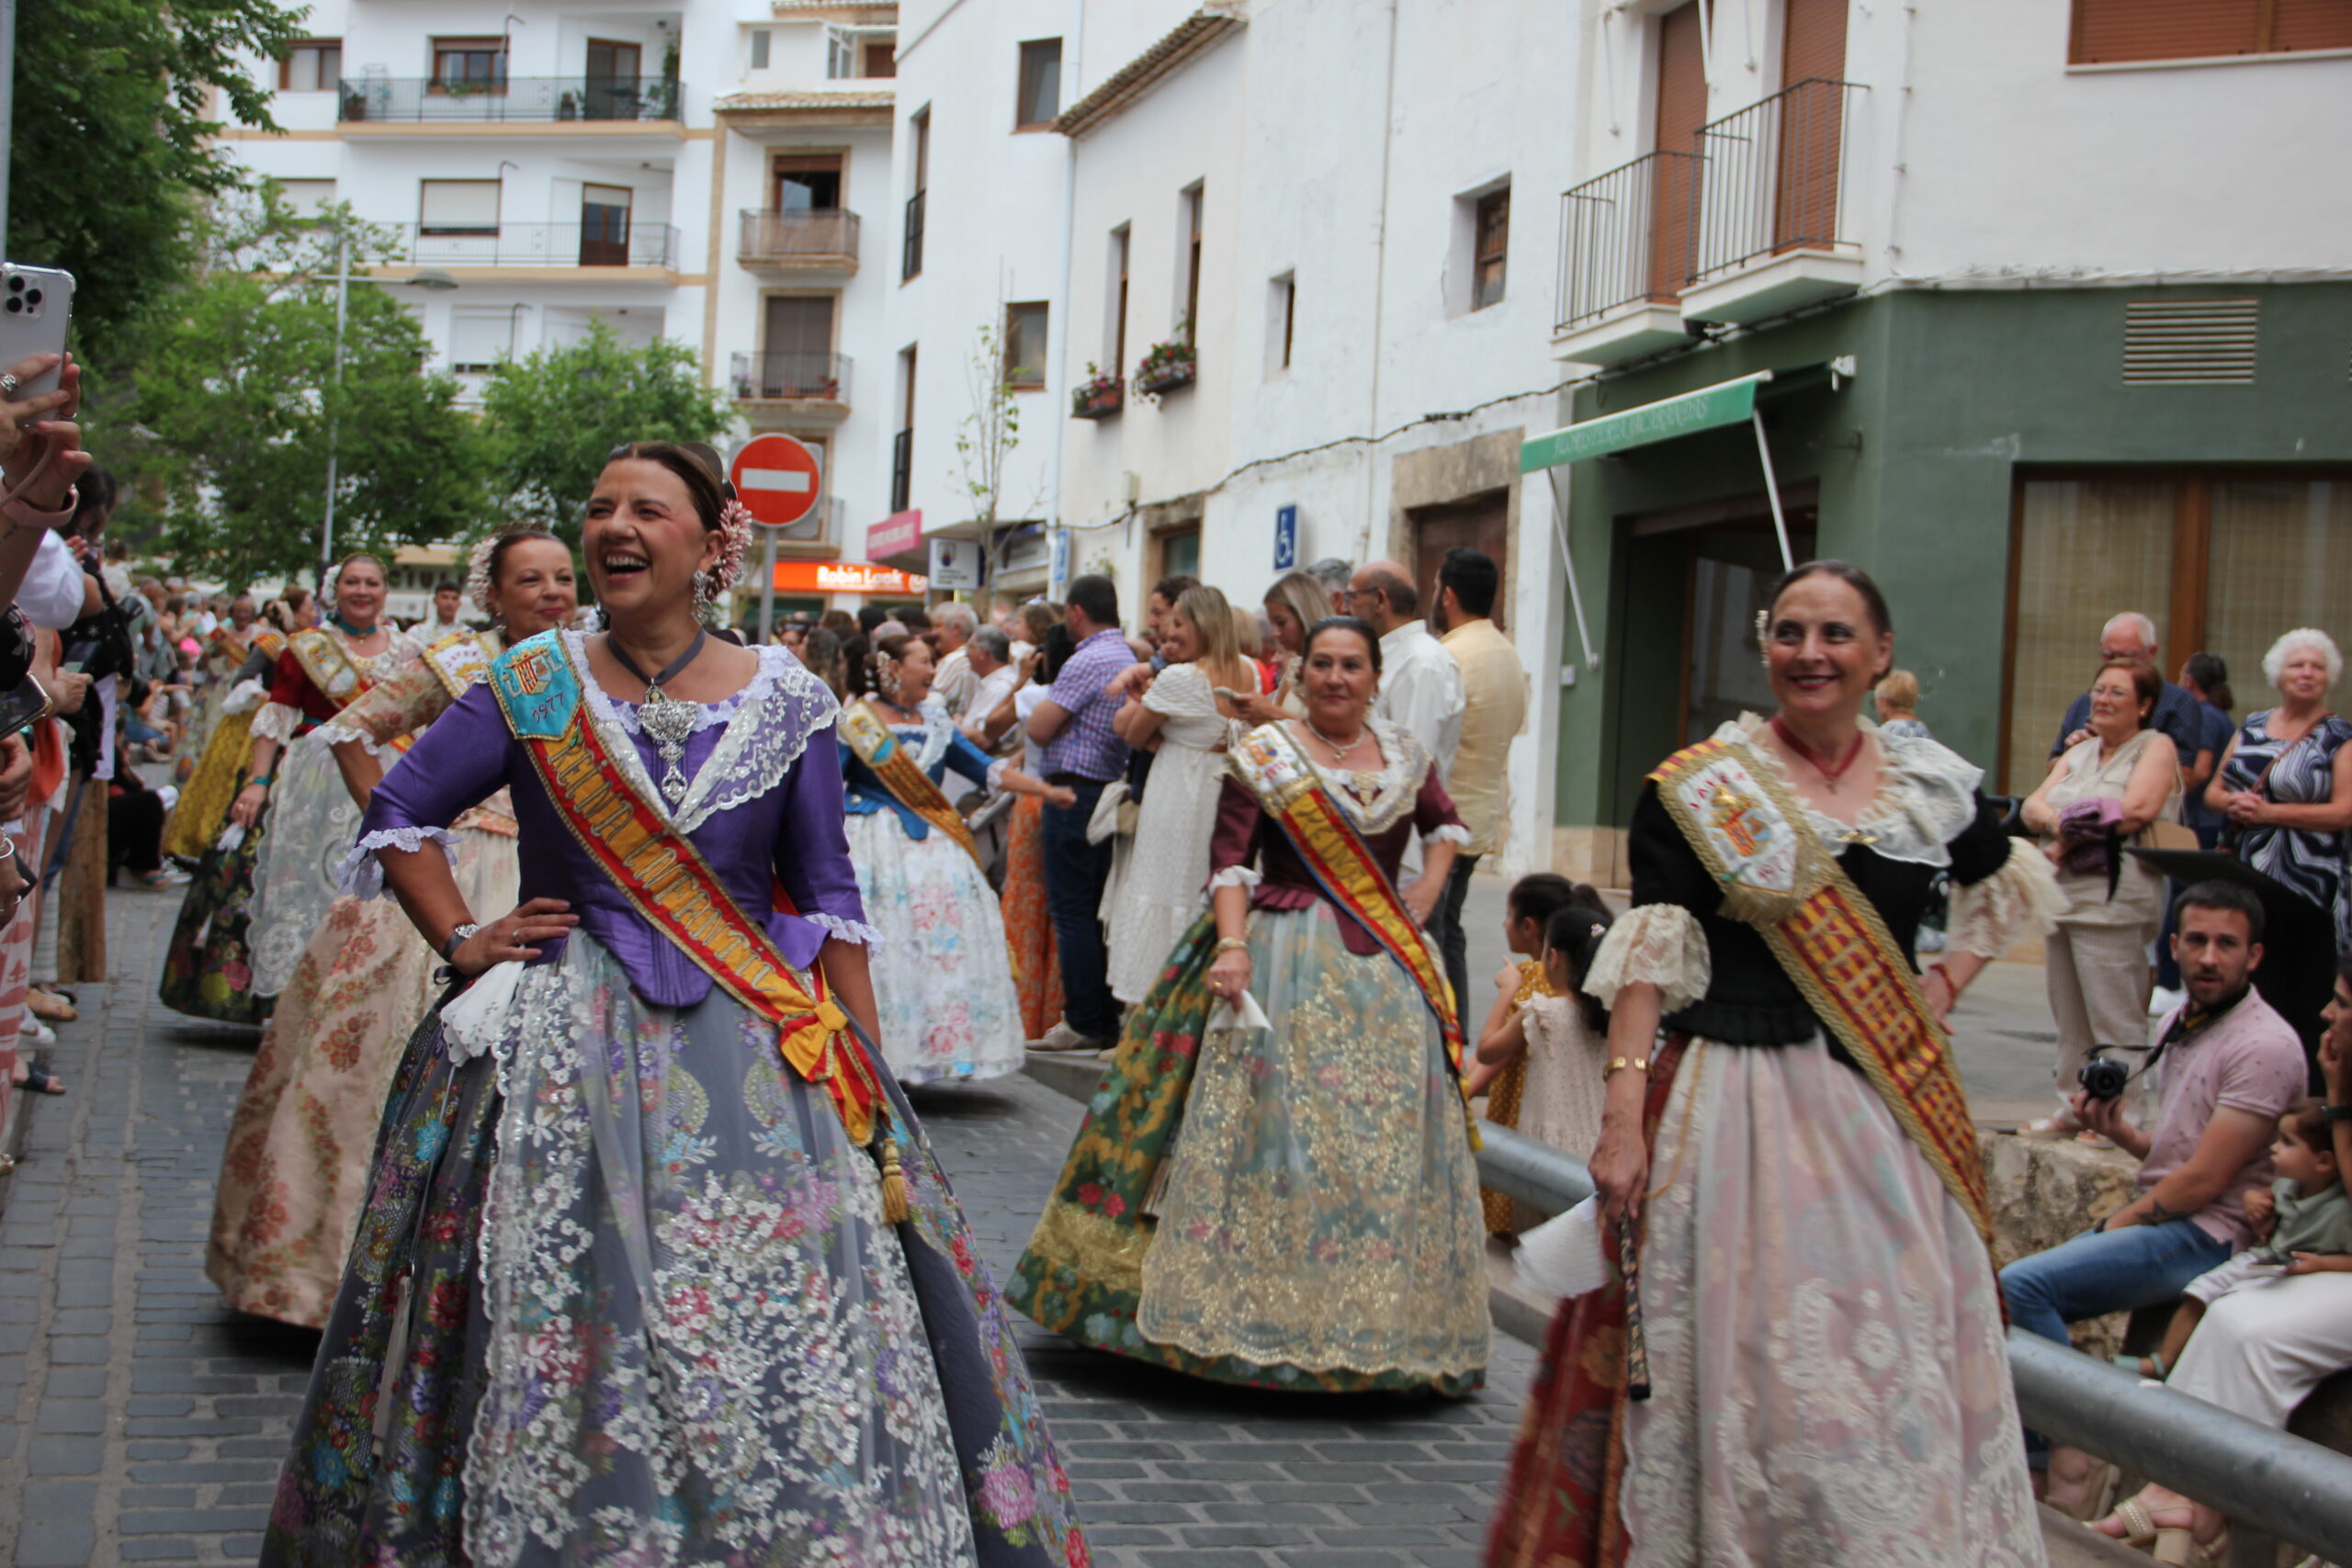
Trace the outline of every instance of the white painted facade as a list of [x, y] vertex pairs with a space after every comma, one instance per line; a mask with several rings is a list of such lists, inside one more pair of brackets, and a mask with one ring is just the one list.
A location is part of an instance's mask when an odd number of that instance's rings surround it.
[[[417, 313], [442, 369], [477, 399], [488, 363], [579, 338], [598, 320], [628, 343], [673, 338], [695, 349], [707, 380], [738, 393], [739, 435], [783, 429], [822, 446], [828, 495], [820, 527], [783, 547], [789, 558], [856, 556], [865, 525], [886, 509], [890, 355], [882, 327], [890, 287], [891, 86], [885, 74], [896, 24], [894, 6], [690, 0], [662, 9], [521, 0], [497, 19], [456, 0], [318, 0], [304, 24], [311, 38], [341, 40], [334, 65], [278, 91], [273, 109], [286, 134], [227, 133], [232, 151], [255, 172], [284, 181], [298, 203], [347, 200], [360, 218], [397, 231], [401, 248], [375, 275]], [[862, 220], [848, 245], [786, 244], [754, 215], [775, 208], [776, 158], [838, 158], [841, 209]], [[821, 296], [831, 300], [831, 348], [842, 374], [763, 376], [771, 295]], [[435, 42], [472, 37], [504, 53], [503, 91], [451, 93]], [[428, 223], [440, 181], [468, 181], [466, 221]], [[459, 287], [441, 293], [397, 288], [424, 265], [449, 274]], [[626, 192], [627, 223], [585, 209]], [[613, 65], [613, 44], [636, 46], [636, 66]], [[253, 62], [262, 81], [280, 82], [277, 62]], [[662, 85], [675, 39], [675, 98]], [[592, 49], [601, 44], [604, 76], [591, 77]]]
[[[1836, 244], [1806, 244], [1816, 255], [1758, 260], [1697, 281], [1679, 304], [1630, 301], [1589, 317], [1563, 304], [1562, 359], [1610, 367], [1676, 345], [1687, 317], [1743, 325], [1812, 302], [1897, 287], [1997, 288], [2301, 279], [2347, 273], [2341, 215], [2305, 189], [2305, 170], [2342, 166], [2352, 155], [2352, 126], [2340, 110], [2352, 88], [2352, 51], [2340, 50], [2122, 63], [2070, 63], [2071, 6], [2041, 0], [1989, 0], [1965, 6], [1892, 6], [1853, 0], [1845, 16], [1845, 118], [1837, 165]], [[1583, 0], [1573, 186], [1594, 180], [1658, 150], [1659, 48], [1664, 18], [1688, 0]], [[1757, 107], [1792, 85], [1783, 51], [1790, 0], [1715, 6], [1705, 35], [1706, 118], [1715, 122]], [[1739, 135], [1710, 141], [1708, 181], [1736, 174]], [[1701, 228], [1730, 221], [1711, 189]], [[1769, 290], [1774, 271], [1801, 276], [1794, 289]], [[1774, 197], [1767, 190], [1751, 206], [1766, 224]]]

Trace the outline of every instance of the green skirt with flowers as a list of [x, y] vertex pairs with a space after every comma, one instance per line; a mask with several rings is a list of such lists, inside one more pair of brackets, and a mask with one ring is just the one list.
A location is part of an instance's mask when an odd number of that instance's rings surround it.
[[1418, 1389], [1461, 1396], [1481, 1386], [1491, 1331], [1485, 1303], [1484, 1226], [1458, 1083], [1420, 991], [1389, 956], [1348, 952], [1334, 907], [1322, 901], [1307, 910], [1260, 911], [1251, 918], [1252, 985], [1273, 1027], [1208, 1027], [1215, 998], [1204, 985], [1217, 936], [1205, 916], [1183, 936], [1149, 996], [1133, 1013], [1046, 1208], [1007, 1289], [1007, 1300], [1042, 1325], [1080, 1343], [1216, 1382], [1329, 1392]]
[[232, 849], [215, 846], [206, 850], [187, 887], [159, 984], [159, 999], [175, 1011], [222, 1023], [258, 1026], [268, 1021], [275, 998], [255, 994], [247, 942], [254, 868], [266, 835], [267, 813]]

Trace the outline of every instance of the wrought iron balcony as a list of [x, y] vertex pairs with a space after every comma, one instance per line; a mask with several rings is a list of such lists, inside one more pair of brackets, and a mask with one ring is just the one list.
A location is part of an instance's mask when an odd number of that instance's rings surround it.
[[774, 352], [770, 353], [735, 353], [731, 357], [731, 384], [738, 400], [847, 403], [852, 360], [846, 355], [821, 353]]
[[1699, 198], [1692, 279], [1699, 286], [1761, 259], [1803, 252], [1858, 254], [1847, 189], [1848, 149], [1862, 85], [1811, 78], [1701, 129], [1697, 143], [1706, 165]]
[[1702, 161], [1691, 152], [1659, 150], [1567, 190], [1562, 199], [1562, 237], [1555, 332], [1567, 333], [1610, 311], [1637, 302], [1672, 303], [1691, 274], [1694, 209]]
[[390, 226], [401, 236], [395, 252], [382, 259], [397, 263], [443, 266], [635, 267], [665, 268], [676, 266], [679, 254], [678, 231], [672, 225], [625, 220], [587, 224], [512, 223], [476, 227], [412, 223]]
[[745, 265], [787, 268], [854, 269], [859, 254], [860, 219], [856, 213], [842, 209], [756, 210], [741, 210], [738, 258]]
[[487, 79], [364, 77], [341, 79], [337, 118], [342, 123], [631, 121], [675, 121], [681, 118], [682, 87], [675, 77], [502, 77]]

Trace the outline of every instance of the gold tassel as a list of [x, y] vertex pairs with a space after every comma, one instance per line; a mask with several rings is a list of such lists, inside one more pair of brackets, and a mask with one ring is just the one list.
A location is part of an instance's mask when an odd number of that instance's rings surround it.
[[881, 1183], [883, 1210], [886, 1221], [894, 1225], [907, 1223], [911, 1218], [905, 1180], [901, 1167], [899, 1146], [895, 1139], [885, 1137], [881, 1155]]

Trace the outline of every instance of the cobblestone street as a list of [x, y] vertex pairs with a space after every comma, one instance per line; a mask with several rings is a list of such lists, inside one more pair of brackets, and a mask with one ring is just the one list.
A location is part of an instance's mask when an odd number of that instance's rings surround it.
[[[38, 1104], [0, 1214], [0, 1534], [17, 1568], [132, 1563], [251, 1563], [307, 1375], [315, 1337], [226, 1313], [202, 1272], [205, 1233], [227, 1120], [251, 1062], [253, 1034], [182, 1020], [155, 1002], [153, 981], [179, 898], [125, 892], [109, 899], [111, 987], [79, 987], [83, 1018], [62, 1027], [51, 1062], [72, 1092]], [[1261, 1394], [1211, 1387], [1086, 1353], [1034, 1331], [1027, 1343], [1099, 1562], [1136, 1568], [1381, 1568], [1474, 1563], [1532, 1362], [1528, 1348], [1498, 1334], [1487, 1393], [1463, 1404]], [[1002, 1275], [1017, 1254], [1081, 1113], [1077, 1103], [1018, 1077], [975, 1089], [926, 1090], [917, 1101], [992, 1266]]]

